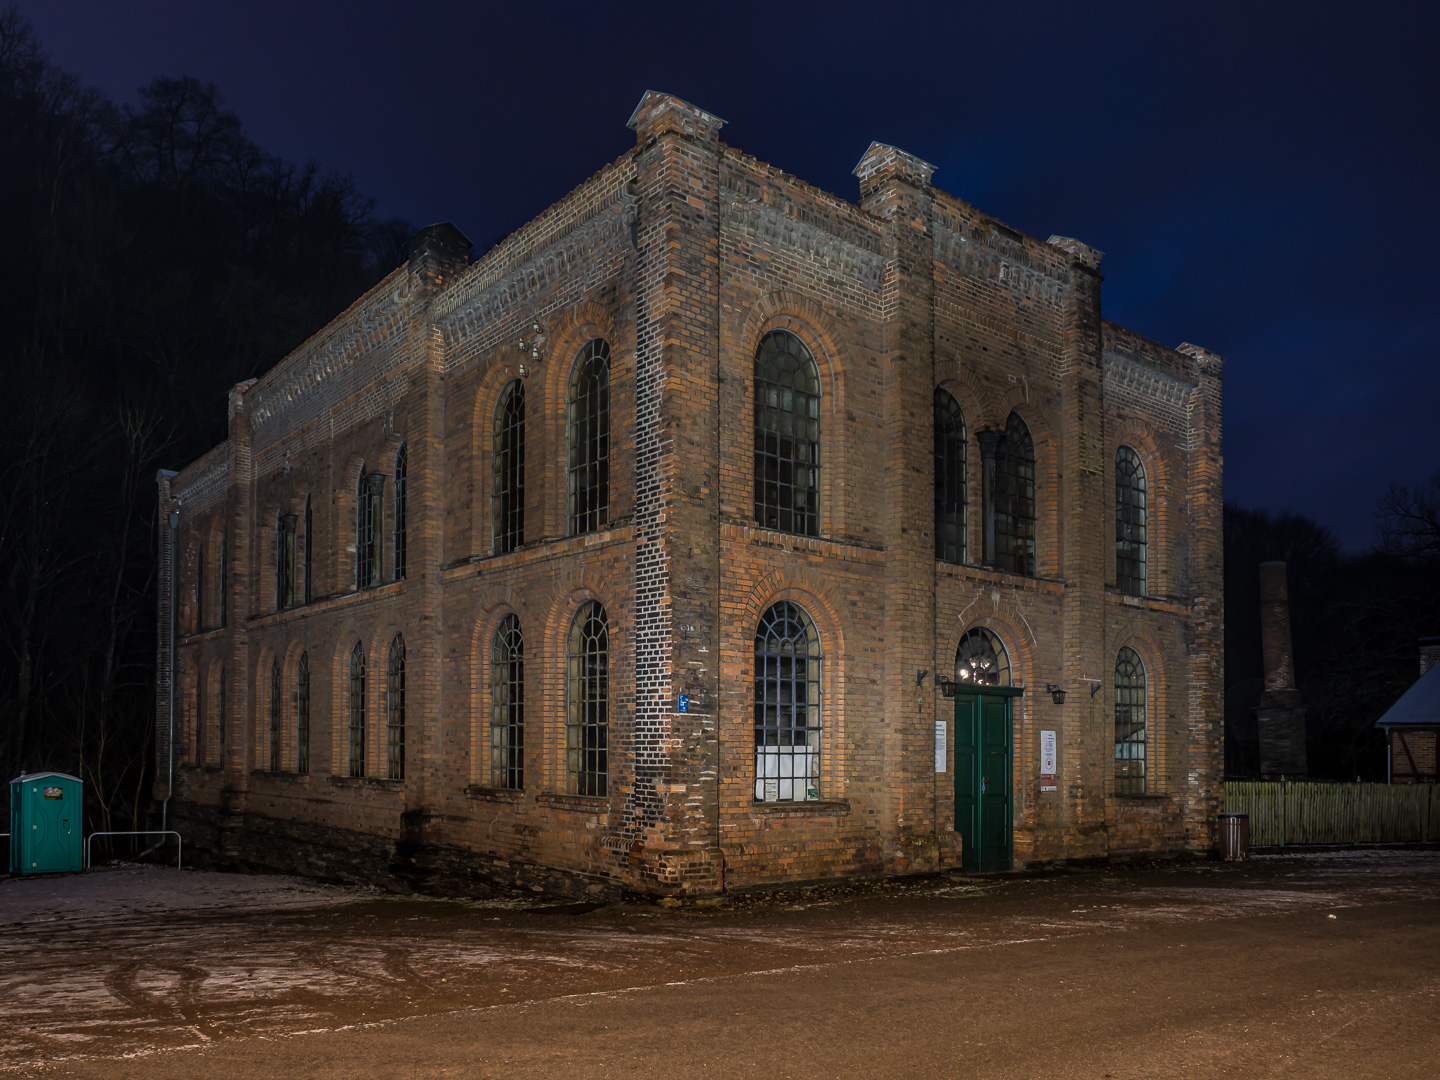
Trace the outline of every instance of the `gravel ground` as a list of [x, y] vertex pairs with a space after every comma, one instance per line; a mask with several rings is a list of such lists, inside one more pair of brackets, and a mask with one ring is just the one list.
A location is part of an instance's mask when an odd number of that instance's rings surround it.
[[1435, 1075], [1440, 994], [1440, 849], [1282, 851], [1241, 865], [1198, 863], [829, 886], [754, 895], [706, 908], [404, 898], [287, 878], [124, 866], [71, 877], [0, 880], [0, 1068], [16, 1075], [137, 1076], [250, 1075], [262, 1067], [286, 1076], [904, 1076]]

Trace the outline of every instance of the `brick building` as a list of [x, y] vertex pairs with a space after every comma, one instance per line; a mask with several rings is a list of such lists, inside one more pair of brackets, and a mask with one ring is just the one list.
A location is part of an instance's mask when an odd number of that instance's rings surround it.
[[672, 96], [647, 92], [630, 121], [637, 145], [474, 263], [454, 226], [424, 229], [403, 265], [262, 378], [233, 388], [227, 441], [177, 474], [161, 474], [159, 792], [190, 845], [240, 863], [448, 888], [537, 885], [559, 891], [697, 895], [795, 880], [1209, 849], [1221, 786], [1221, 359], [1198, 346], [1164, 347], [1102, 319], [1100, 252], [1073, 239], [1024, 235], [932, 185], [930, 164], [877, 142], [858, 163], [859, 205], [825, 193], [720, 142], [721, 120]]

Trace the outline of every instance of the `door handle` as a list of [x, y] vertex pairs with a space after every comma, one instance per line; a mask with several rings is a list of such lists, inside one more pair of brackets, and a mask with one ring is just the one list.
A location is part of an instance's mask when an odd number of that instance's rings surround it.
[[986, 793], [986, 781], [984, 777], [982, 777], [981, 782], [981, 793], [982, 795]]

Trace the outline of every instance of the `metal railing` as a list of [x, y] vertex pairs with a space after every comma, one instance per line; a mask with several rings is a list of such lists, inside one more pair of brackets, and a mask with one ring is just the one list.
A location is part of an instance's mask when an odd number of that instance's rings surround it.
[[83, 868], [87, 870], [91, 867], [91, 852], [90, 843], [97, 836], [105, 837], [114, 836], [175, 836], [177, 841], [177, 869], [182, 869], [183, 841], [179, 832], [172, 830], [142, 830], [138, 831], [112, 831], [91, 833], [85, 840], [85, 854]]

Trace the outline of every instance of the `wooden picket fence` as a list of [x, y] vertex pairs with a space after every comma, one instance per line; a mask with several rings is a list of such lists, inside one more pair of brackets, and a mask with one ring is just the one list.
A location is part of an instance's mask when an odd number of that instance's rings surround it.
[[1332, 844], [1426, 842], [1440, 840], [1440, 796], [1434, 795], [1435, 784], [1334, 783], [1269, 781], [1226, 781], [1225, 786], [1225, 810], [1249, 814], [1250, 846], [1254, 847], [1288, 844]]

